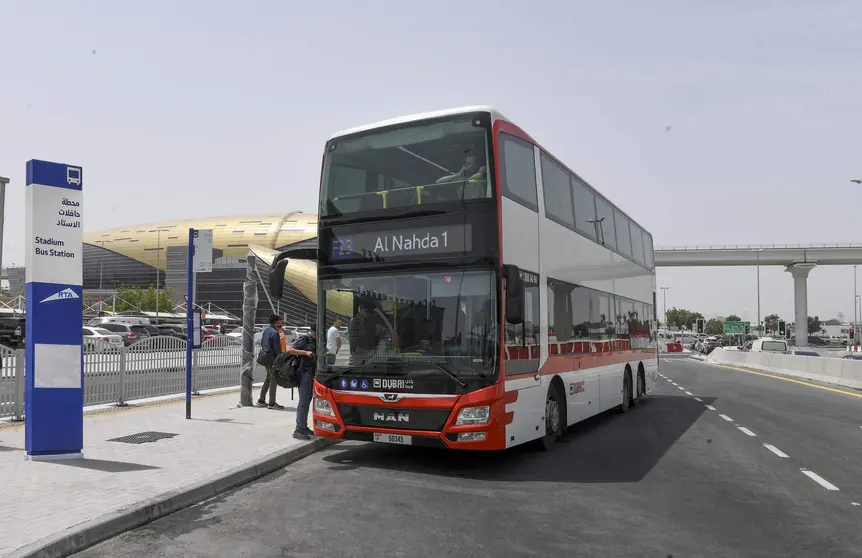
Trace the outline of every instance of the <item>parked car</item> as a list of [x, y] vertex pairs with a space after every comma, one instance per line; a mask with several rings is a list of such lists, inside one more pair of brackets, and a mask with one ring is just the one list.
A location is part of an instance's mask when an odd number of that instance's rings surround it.
[[222, 334], [228, 334], [240, 327], [239, 324], [227, 323], [222, 323], [213, 327], [212, 329]]
[[699, 342], [698, 343], [695, 348], [697, 351], [707, 355], [711, 353], [715, 348], [723, 346], [723, 342], [720, 338], [716, 337], [709, 337]]
[[157, 326], [160, 336], [165, 336], [174, 337], [185, 340], [186, 339], [186, 335], [182, 325], [176, 324], [162, 324]]
[[809, 346], [828, 346], [829, 342], [818, 336], [808, 336], [808, 342]]
[[106, 352], [119, 350], [123, 345], [123, 338], [119, 335], [106, 329], [89, 326], [83, 326], [84, 348], [85, 352]]
[[0, 320], [0, 344], [5, 345], [11, 348], [23, 347], [25, 338], [25, 319], [21, 317], [2, 317]]
[[97, 326], [116, 334], [120, 335], [125, 346], [128, 346], [136, 342], [141, 339], [140, 335], [131, 329], [133, 327], [126, 324], [116, 323], [103, 323]]
[[104, 316], [91, 319], [87, 326], [101, 327], [103, 324], [112, 323], [128, 325], [132, 325], [151, 324], [149, 318], [138, 316]]
[[155, 337], [160, 335], [159, 329], [153, 325], [147, 325], [141, 324], [139, 325], [130, 325], [131, 330], [139, 335], [140, 338], [146, 338]]
[[[239, 326], [226, 335], [229, 337], [241, 340], [243, 336], [243, 327]], [[255, 344], [257, 345], [260, 343], [262, 336], [263, 328], [255, 327], [253, 339]]]

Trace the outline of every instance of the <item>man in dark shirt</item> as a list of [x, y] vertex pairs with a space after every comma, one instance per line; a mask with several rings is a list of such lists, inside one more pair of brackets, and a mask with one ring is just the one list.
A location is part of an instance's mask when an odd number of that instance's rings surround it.
[[299, 399], [296, 416], [296, 428], [292, 437], [303, 440], [309, 440], [313, 434], [313, 430], [309, 429], [307, 424], [309, 408], [311, 403], [316, 363], [317, 345], [317, 330], [316, 325], [311, 325], [309, 333], [298, 337], [287, 351], [291, 355], [299, 356], [299, 364], [297, 369], [299, 374]]
[[[269, 320], [270, 326], [263, 332], [261, 340], [261, 351], [270, 354], [275, 360], [282, 351], [282, 346], [280, 338], [283, 334], [282, 330], [283, 322], [280, 316], [273, 314]], [[274, 376], [275, 372], [271, 364], [266, 367], [267, 375], [264, 381], [259, 398], [257, 402], [257, 406], [280, 410], [285, 408], [276, 402], [276, 396], [277, 384]], [[264, 398], [268, 395], [268, 401]]]

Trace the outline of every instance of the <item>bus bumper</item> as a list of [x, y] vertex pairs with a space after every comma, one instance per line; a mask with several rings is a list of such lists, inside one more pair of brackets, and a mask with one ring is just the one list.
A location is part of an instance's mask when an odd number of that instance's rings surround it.
[[[378, 393], [354, 394], [349, 395], [337, 393], [315, 381], [312, 408], [313, 429], [316, 436], [335, 439], [466, 450], [498, 450], [506, 448], [506, 426], [511, 420], [511, 413], [506, 413], [501, 384], [451, 398], [412, 398], [393, 403], [382, 404]], [[456, 424], [462, 409], [488, 407], [490, 412], [486, 423], [479, 424]], [[410, 417], [425, 413], [439, 417], [443, 428], [425, 429], [414, 429], [407, 427]], [[359, 415], [367, 417], [369, 413], [396, 421], [406, 427], [391, 428], [375, 425], [357, 424]], [[353, 415], [352, 423], [345, 421], [341, 412], [348, 408]]]

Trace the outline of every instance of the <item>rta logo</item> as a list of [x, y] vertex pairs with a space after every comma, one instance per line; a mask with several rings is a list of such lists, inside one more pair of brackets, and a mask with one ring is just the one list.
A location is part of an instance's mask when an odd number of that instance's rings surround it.
[[578, 393], [581, 393], [585, 391], [584, 386], [585, 381], [580, 381], [578, 382], [573, 382], [569, 384], [570, 390], [570, 395], [574, 395]]

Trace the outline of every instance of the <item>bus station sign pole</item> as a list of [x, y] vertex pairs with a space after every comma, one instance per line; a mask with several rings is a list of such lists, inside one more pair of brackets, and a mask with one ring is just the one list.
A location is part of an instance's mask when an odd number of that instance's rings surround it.
[[187, 269], [186, 319], [187, 323], [186, 364], [186, 418], [191, 419], [191, 402], [193, 389], [193, 350], [201, 348], [203, 312], [195, 307], [194, 301], [196, 272], [212, 272], [213, 233], [211, 229], [201, 230], [190, 228], [188, 240]]
[[194, 316], [194, 261], [195, 247], [194, 243], [196, 230], [190, 227], [188, 239], [187, 268], [186, 321], [187, 342], [186, 345], [186, 419], [191, 419], [193, 353], [195, 337]]
[[83, 220], [82, 187], [82, 167], [31, 159], [26, 165], [25, 266], [26, 270], [25, 423], [25, 447], [28, 460], [83, 459], [83, 351], [82, 224]]

